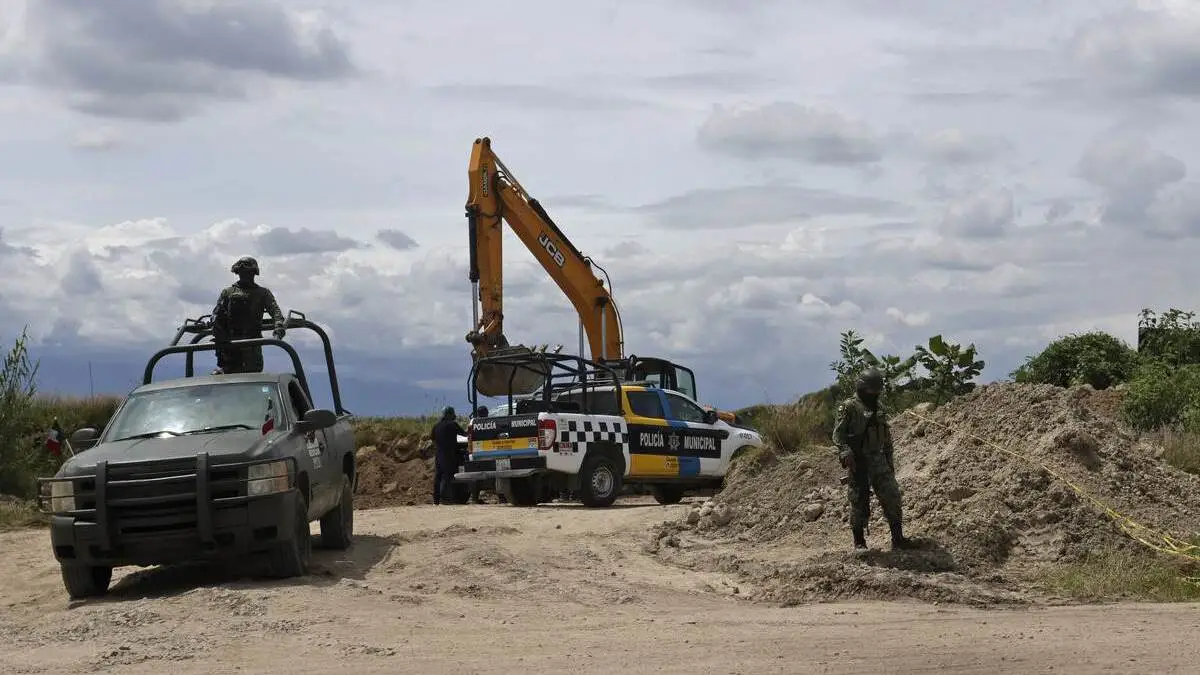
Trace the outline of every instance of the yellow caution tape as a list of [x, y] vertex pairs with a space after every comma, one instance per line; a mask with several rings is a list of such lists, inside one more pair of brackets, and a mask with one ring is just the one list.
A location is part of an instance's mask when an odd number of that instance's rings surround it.
[[1156, 551], [1186, 558], [1193, 561], [1200, 561], [1200, 547], [1144, 525], [1096, 498], [1055, 470], [1026, 454], [1005, 448], [993, 442], [968, 432], [956, 431], [948, 425], [936, 421], [907, 409], [904, 413], [924, 422], [943, 428], [951, 433], [960, 433], [994, 449], [1038, 467], [1069, 486], [1077, 495], [1091, 503], [1112, 519], [1124, 533], [1134, 540]]

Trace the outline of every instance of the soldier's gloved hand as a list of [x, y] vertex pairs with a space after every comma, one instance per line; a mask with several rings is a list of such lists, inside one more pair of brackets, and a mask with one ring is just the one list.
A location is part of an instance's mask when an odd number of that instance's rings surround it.
[[284, 339], [286, 331], [283, 327], [278, 327], [273, 332], [273, 336], [277, 339]]
[[846, 469], [851, 472], [854, 472], [856, 468], [855, 461], [852, 454], [840, 458], [841, 463], [842, 467]]

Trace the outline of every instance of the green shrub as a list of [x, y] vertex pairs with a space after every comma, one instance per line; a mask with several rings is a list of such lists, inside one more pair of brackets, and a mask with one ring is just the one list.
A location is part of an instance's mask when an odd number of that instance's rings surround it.
[[1053, 341], [1039, 354], [1027, 358], [1023, 364], [1011, 373], [1014, 381], [1022, 383], [1049, 384], [1064, 387], [1087, 384], [1098, 390], [1125, 382], [1133, 375], [1138, 361], [1137, 352], [1118, 337], [1099, 331], [1069, 335]]
[[33, 416], [36, 381], [37, 363], [30, 360], [26, 344], [28, 335], [24, 330], [5, 357], [0, 370], [0, 494], [30, 496], [35, 488], [30, 481], [30, 461], [35, 457], [28, 446], [30, 431], [36, 423]]
[[1194, 321], [1195, 313], [1172, 308], [1160, 315], [1148, 309], [1141, 310], [1138, 328], [1138, 352], [1143, 360], [1158, 360], [1173, 366], [1200, 363], [1200, 322]]
[[1200, 365], [1187, 365], [1176, 369], [1162, 361], [1153, 360], [1141, 365], [1129, 384], [1121, 407], [1126, 420], [1133, 428], [1144, 431], [1179, 426], [1192, 430], [1200, 430]]

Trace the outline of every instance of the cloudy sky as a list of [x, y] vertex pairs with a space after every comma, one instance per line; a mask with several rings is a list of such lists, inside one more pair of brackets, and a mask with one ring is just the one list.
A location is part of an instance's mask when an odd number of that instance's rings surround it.
[[[237, 256], [253, 254], [280, 302], [330, 327], [347, 406], [359, 413], [415, 412], [464, 401], [471, 311], [464, 204], [470, 143], [482, 134], [579, 247], [609, 269], [631, 353], [667, 355], [696, 369], [704, 401], [727, 406], [788, 399], [827, 383], [839, 332], [854, 327], [882, 352], [906, 352], [933, 332], [979, 344], [989, 379], [1002, 376], [1056, 335], [1100, 327], [1133, 341], [1140, 308], [1194, 307], [1194, 283], [1184, 263], [1200, 254], [1200, 188], [1188, 168], [1200, 165], [1200, 135], [1193, 122], [1200, 91], [1200, 11], [1187, 1], [999, 0], [983, 3], [938, 0], [653, 0], [630, 2], [367, 0], [104, 0], [2, 0], [0, 10], [0, 324], [6, 342], [27, 325], [42, 365], [44, 390], [128, 390], [151, 348], [166, 342], [182, 318], [208, 313]], [[511, 234], [506, 241], [506, 321], [512, 342], [578, 344], [571, 306]]]

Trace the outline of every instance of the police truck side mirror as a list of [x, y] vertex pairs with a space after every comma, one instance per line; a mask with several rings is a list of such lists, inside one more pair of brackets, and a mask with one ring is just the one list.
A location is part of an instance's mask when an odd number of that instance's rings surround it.
[[719, 419], [718, 413], [714, 410], [709, 409], [704, 411], [704, 423], [709, 424], [715, 424]]

